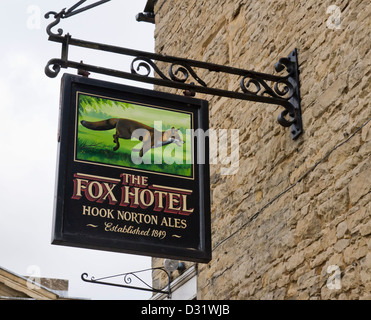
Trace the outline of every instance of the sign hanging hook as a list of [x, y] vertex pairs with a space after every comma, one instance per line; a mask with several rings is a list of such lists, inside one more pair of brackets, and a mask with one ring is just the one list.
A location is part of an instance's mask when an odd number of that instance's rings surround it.
[[51, 27], [52, 28], [58, 24], [59, 24], [60, 20], [63, 19], [68, 18], [72, 16], [91, 9], [98, 6], [110, 1], [112, 0], [104, 0], [98, 1], [90, 5], [88, 5], [82, 8], [78, 9], [81, 5], [87, 1], [88, 0], [81, 0], [78, 2], [66, 11], [66, 8], [62, 9], [61, 12], [58, 13], [54, 11], [51, 11], [45, 14], [45, 19], [49, 19], [50, 15], [54, 15], [55, 21], [50, 24], [47, 28], [47, 32], [49, 36], [61, 36], [63, 33], [63, 29], [58, 29], [58, 33], [54, 33], [51, 31]]

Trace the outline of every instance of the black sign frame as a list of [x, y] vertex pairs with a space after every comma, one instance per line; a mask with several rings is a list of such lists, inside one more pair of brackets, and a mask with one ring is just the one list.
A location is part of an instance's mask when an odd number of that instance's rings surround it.
[[[202, 100], [67, 74], [62, 77], [57, 173], [52, 238], [52, 244], [116, 252], [207, 263], [211, 260], [211, 237], [209, 155], [208, 137], [196, 135], [193, 130], [201, 129], [205, 134], [209, 128], [208, 102]], [[87, 146], [81, 137], [90, 137], [90, 131], [80, 112], [86, 97], [100, 99], [116, 107], [127, 106], [146, 116], [152, 112], [162, 119], [176, 119], [190, 124], [191, 134], [181, 140], [191, 146], [191, 163], [179, 169], [180, 173], [170, 173], [165, 170], [178, 170], [177, 165], [155, 167], [157, 171], [140, 168], [126, 167], [119, 162], [112, 164], [108, 158], [98, 160], [88, 158]], [[112, 153], [112, 149], [97, 143], [104, 152]], [[100, 130], [91, 133], [103, 141]], [[122, 145], [126, 143], [123, 139], [115, 138]], [[173, 132], [173, 127], [162, 132]], [[175, 143], [165, 143], [171, 145], [176, 148]], [[89, 148], [99, 149], [91, 144]], [[100, 116], [104, 118], [104, 112], [100, 112]], [[171, 142], [176, 137], [172, 135]]]

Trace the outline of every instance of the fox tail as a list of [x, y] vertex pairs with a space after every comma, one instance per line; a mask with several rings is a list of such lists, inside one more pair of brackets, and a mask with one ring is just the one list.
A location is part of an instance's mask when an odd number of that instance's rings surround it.
[[105, 120], [94, 122], [85, 121], [81, 121], [81, 124], [85, 127], [92, 130], [108, 130], [116, 128], [117, 123], [118, 119], [113, 118]]

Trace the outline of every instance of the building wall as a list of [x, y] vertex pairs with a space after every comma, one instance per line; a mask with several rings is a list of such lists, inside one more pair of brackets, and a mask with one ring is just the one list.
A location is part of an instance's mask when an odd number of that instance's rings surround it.
[[[156, 21], [155, 41], [157, 53], [177, 56], [274, 74], [274, 64], [297, 47], [299, 59], [304, 133], [298, 140], [291, 140], [289, 130], [280, 126], [275, 119], [283, 109], [277, 106], [202, 95], [196, 97], [210, 101], [210, 127], [217, 129], [238, 129], [240, 146], [239, 171], [233, 175], [221, 175], [221, 164], [211, 166], [213, 261], [198, 266], [198, 299], [358, 299], [371, 298], [371, 220], [370, 216], [371, 90], [371, 6], [368, 1], [359, 0], [303, 1], [266, 0], [256, 1], [228, 0], [158, 0], [155, 7]], [[225, 75], [199, 72], [199, 76], [211, 86], [233, 90], [238, 88], [239, 80]], [[340, 25], [330, 18], [336, 15], [331, 6], [336, 4], [340, 10]], [[157, 88], [161, 90], [181, 94], [175, 90]], [[162, 264], [156, 258], [154, 264]]]
[[0, 268], [0, 300], [66, 300], [68, 291], [68, 281], [66, 280], [45, 278], [33, 278], [23, 277], [1, 267]]

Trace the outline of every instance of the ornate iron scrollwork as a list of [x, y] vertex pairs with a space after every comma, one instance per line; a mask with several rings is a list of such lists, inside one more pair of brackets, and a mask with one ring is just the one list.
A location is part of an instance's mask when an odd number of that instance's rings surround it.
[[[294, 93], [294, 89], [292, 85], [285, 78], [277, 80], [274, 85], [273, 89], [268, 85], [266, 81], [256, 78], [250, 78], [249, 76], [245, 76], [241, 81], [240, 86], [243, 92], [248, 94], [264, 96], [265, 95], [275, 98], [282, 98], [288, 101], [292, 97]], [[248, 89], [251, 85], [255, 85], [255, 90], [252, 91]], [[280, 85], [284, 85], [283, 89], [280, 89]]]
[[[193, 78], [193, 79], [197, 81], [201, 86], [206, 87], [207, 87], [206, 83], [200, 78], [192, 68], [191, 66], [184, 62], [179, 61], [179, 62], [174, 63], [173, 62], [169, 68], [169, 72], [170, 78], [174, 81], [181, 82], [185, 83], [189, 77], [189, 73]], [[178, 75], [179, 73], [183, 75], [184, 78], [180, 78]], [[178, 67], [175, 71], [175, 73], [173, 70], [177, 65]]]
[[[134, 59], [131, 64], [131, 73], [134, 74], [141, 75], [146, 77], [150, 76], [152, 69], [159, 76], [163, 79], [166, 80], [170, 80], [157, 66], [151, 59], [141, 56], [139, 56]], [[141, 68], [145, 68], [147, 72], [148, 73], [144, 74], [139, 73], [139, 72]], [[135, 69], [135, 62], [140, 61], [140, 62]]]
[[[63, 19], [111, 0], [102, 0], [84, 8], [75, 9], [87, 0], [82, 0], [68, 10], [64, 9], [59, 13], [51, 11], [44, 16], [49, 19], [52, 14], [55, 19], [47, 28], [50, 41], [62, 43], [62, 59], [51, 59], [45, 69], [46, 75], [53, 78], [57, 76], [62, 68], [69, 68], [82, 69], [87, 72], [93, 72], [121, 78], [184, 90], [184, 94], [191, 95], [199, 93], [277, 105], [281, 105], [284, 109], [278, 117], [278, 123], [284, 127], [291, 127], [291, 133], [292, 139], [296, 139], [303, 131], [302, 127], [298, 62], [296, 49], [287, 57], [279, 59], [275, 66], [276, 72], [281, 73], [286, 69], [287, 74], [282, 76], [263, 73], [193, 60], [151, 53], [103, 44], [74, 39], [69, 34], [62, 36], [63, 30], [59, 28], [55, 34], [51, 29], [57, 25]], [[135, 57], [130, 66], [130, 73], [87, 64], [80, 63], [68, 60], [68, 49], [70, 45]], [[203, 75], [207, 72], [224, 73], [224, 74], [238, 76], [240, 82], [238, 91], [226, 90], [208, 86], [198, 74]], [[167, 72], [160, 69], [157, 62], [161, 62], [163, 66], [168, 68]]]
[[[89, 276], [86, 272], [81, 275], [81, 279], [85, 282], [96, 284], [106, 285], [125, 288], [151, 292], [167, 294], [169, 298], [171, 294], [171, 285], [170, 287], [171, 279], [171, 272], [166, 271], [164, 268], [152, 268], [148, 269], [120, 274], [116, 275], [99, 278], [91, 277], [89, 280]], [[168, 279], [167, 290], [162, 289], [157, 289], [150, 285], [137, 275], [142, 274], [150, 271], [152, 272], [156, 270], [166, 273]], [[104, 280], [112, 279], [114, 278], [121, 278], [125, 284], [103, 281]], [[133, 281], [133, 278], [139, 281], [139, 283], [145, 285], [141, 287], [131, 285]]]
[[[190, 74], [201, 86], [207, 87], [206, 83], [201, 79], [199, 77], [196, 73], [190, 66], [183, 62], [176, 62], [171, 64], [168, 70], [169, 76], [168, 78], [152, 60], [148, 58], [143, 56], [139, 56], [134, 59], [131, 64], [131, 73], [148, 77], [151, 73], [152, 70], [159, 76], [164, 80], [173, 81], [181, 83], [185, 83], [189, 78]], [[139, 72], [141, 68], [146, 68], [146, 74], [142, 74]], [[139, 61], [140, 62], [135, 68], [135, 63]], [[177, 69], [174, 71], [175, 67]]]

